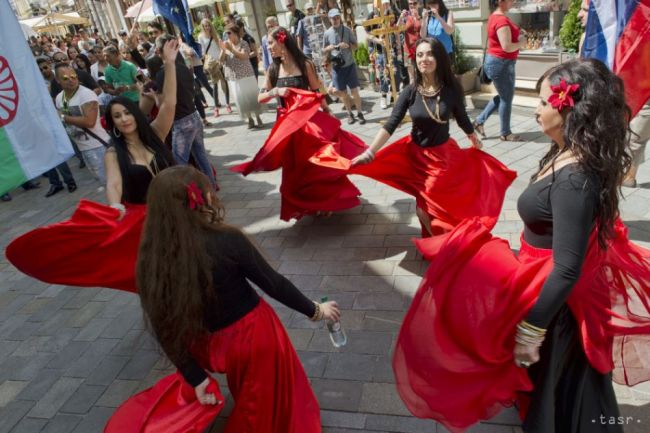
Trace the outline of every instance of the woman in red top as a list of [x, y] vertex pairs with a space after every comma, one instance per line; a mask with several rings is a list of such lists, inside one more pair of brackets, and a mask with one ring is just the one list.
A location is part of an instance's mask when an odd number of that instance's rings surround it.
[[409, 57], [406, 63], [409, 76], [409, 83], [415, 82], [415, 71], [414, 67], [415, 61], [415, 48], [416, 42], [420, 39], [421, 19], [418, 8], [419, 4], [419, 0], [409, 0], [408, 3], [409, 9], [401, 12], [400, 19], [400, 24], [405, 25], [404, 34], [404, 55]]
[[497, 91], [497, 95], [491, 100], [474, 122], [474, 127], [485, 139], [485, 133], [483, 125], [491, 114], [498, 109], [500, 120], [500, 138], [504, 141], [519, 141], [519, 136], [513, 134], [510, 128], [510, 119], [515, 86], [515, 65], [519, 50], [524, 47], [525, 41], [520, 29], [505, 15], [512, 5], [514, 0], [490, 0], [491, 7], [495, 10], [488, 19], [488, 42], [484, 66], [485, 73], [492, 80]]

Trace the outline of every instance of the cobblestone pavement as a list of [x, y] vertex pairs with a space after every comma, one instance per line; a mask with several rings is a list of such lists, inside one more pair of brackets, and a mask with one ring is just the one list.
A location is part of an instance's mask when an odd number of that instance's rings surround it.
[[[363, 192], [362, 206], [325, 218], [305, 218], [296, 224], [279, 221], [279, 192], [280, 172], [253, 174], [246, 178], [229, 172], [226, 167], [250, 158], [262, 144], [276, 117], [270, 110], [263, 115], [266, 126], [261, 130], [248, 131], [236, 115], [220, 116], [206, 132], [207, 148], [216, 165], [228, 222], [240, 226], [254, 236], [274, 265], [314, 300], [326, 295], [343, 306], [343, 323], [350, 340], [342, 351], [332, 347], [326, 330], [285, 307], [272, 303], [288, 330], [320, 402], [325, 433], [382, 432], [445, 432], [444, 428], [431, 421], [411, 418], [396, 393], [390, 362], [391, 348], [406, 310], [427, 264], [416, 255], [411, 239], [419, 234], [414, 199], [376, 182], [359, 176], [352, 179]], [[0, 432], [99, 433], [115, 408], [131, 394], [146, 388], [171, 370], [144, 329], [137, 296], [108, 289], [79, 288], [44, 284], [18, 273], [1, 255], [0, 266]], [[496, 232], [518, 248], [522, 224], [516, 212], [516, 200], [548, 145], [530, 111], [514, 110], [512, 129], [526, 140], [520, 143], [505, 143], [498, 141], [498, 116], [491, 117], [485, 128], [493, 138], [484, 141], [486, 150], [520, 173], [509, 192]], [[14, 190], [14, 200], [0, 205], [0, 249], [4, 248], [12, 238], [30, 229], [69, 217], [81, 197], [103, 201], [103, 194], [87, 172], [76, 168], [77, 160], [71, 161], [80, 189], [72, 195], [65, 191], [49, 199], [43, 197], [48, 187], [45, 178], [37, 191]], [[632, 239], [647, 246], [650, 241], [650, 168], [642, 166], [639, 177], [640, 188], [624, 190], [627, 198], [621, 205]], [[650, 430], [650, 386], [640, 386], [633, 389], [617, 388], [622, 412], [628, 433]], [[377, 99], [365, 91], [368, 124], [343, 125], [369, 142], [389, 112], [380, 109]], [[516, 413], [511, 409], [470, 430], [477, 433], [511, 433], [521, 431]], [[452, 132], [463, 147], [469, 144], [455, 123]], [[212, 429], [219, 432], [229, 410], [225, 410]], [[407, 124], [396, 132], [395, 138], [407, 133]], [[340, 112], [340, 103], [332, 107]]]

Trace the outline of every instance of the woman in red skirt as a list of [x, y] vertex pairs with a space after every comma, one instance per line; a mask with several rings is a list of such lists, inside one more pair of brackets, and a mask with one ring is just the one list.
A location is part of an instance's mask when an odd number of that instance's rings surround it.
[[[505, 191], [517, 175], [493, 157], [479, 150], [482, 146], [465, 111], [463, 91], [451, 70], [449, 58], [443, 45], [435, 39], [422, 39], [416, 43], [416, 81], [402, 91], [389, 119], [379, 131], [369, 148], [361, 155], [353, 159], [351, 173], [366, 175], [416, 197], [417, 213], [423, 229], [423, 235], [435, 234], [449, 230], [464, 218], [474, 216], [498, 216], [503, 202]], [[379, 152], [408, 112], [413, 122], [412, 133]], [[449, 136], [449, 122], [453, 116], [473, 144], [471, 149], [460, 149], [457, 143]]]
[[553, 143], [529, 185], [519, 198], [518, 209], [525, 224], [520, 252], [516, 257], [507, 242], [491, 236], [488, 228], [494, 221], [467, 219], [446, 235], [418, 241], [419, 250], [432, 262], [406, 316], [397, 341], [393, 362], [398, 390], [407, 407], [418, 417], [435, 419], [454, 432], [463, 431], [474, 423], [493, 416], [502, 408], [518, 401], [525, 433], [617, 433], [623, 431], [611, 379], [630, 386], [650, 379], [650, 251], [632, 244], [619, 217], [619, 185], [631, 161], [627, 151], [629, 110], [625, 101], [622, 81], [597, 60], [572, 60], [550, 70], [541, 82], [537, 121]]
[[280, 191], [282, 199], [280, 216], [282, 220], [299, 219], [304, 216], [348, 209], [360, 204], [359, 191], [342, 171], [317, 165], [310, 161], [311, 157], [325, 147], [349, 158], [357, 156], [367, 147], [359, 138], [341, 129], [340, 121], [329, 113], [322, 94], [318, 93], [321, 85], [313, 63], [306, 57], [298, 46], [295, 38], [284, 27], [277, 27], [268, 34], [268, 42], [273, 61], [266, 74], [264, 89], [257, 98], [261, 104], [276, 100], [278, 104], [278, 119], [264, 144], [252, 161], [236, 166], [231, 170], [247, 175], [255, 171], [269, 171], [282, 168], [282, 180]]
[[223, 224], [223, 212], [207, 177], [191, 167], [177, 166], [163, 171], [151, 182], [148, 197], [148, 210], [138, 256], [137, 283], [146, 321], [163, 350], [181, 372], [162, 380], [159, 384], [130, 399], [114, 414], [105, 432], [121, 432], [161, 431], [166, 433], [202, 432], [223, 404], [223, 398], [212, 382], [207, 371], [225, 373], [235, 404], [226, 426], [225, 432], [316, 433], [321, 432], [319, 407], [300, 362], [280, 321], [268, 304], [262, 300], [247, 280], [252, 282], [273, 298], [314, 320], [338, 320], [340, 314], [336, 302], [316, 303], [308, 299], [290, 282], [271, 267], [242, 231]]

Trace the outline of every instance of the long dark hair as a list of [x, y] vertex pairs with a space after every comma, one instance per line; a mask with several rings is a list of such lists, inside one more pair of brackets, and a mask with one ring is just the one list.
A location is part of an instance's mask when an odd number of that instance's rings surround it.
[[[452, 70], [449, 56], [443, 44], [436, 39], [432, 38], [422, 38], [417, 41], [415, 47], [416, 51], [418, 46], [424, 43], [428, 43], [431, 47], [436, 63], [436, 68], [435, 73], [438, 83], [445, 87], [453, 90], [458, 97], [462, 97], [463, 93], [462, 87], [456, 78]], [[423, 85], [423, 79], [422, 74], [419, 70], [416, 64], [415, 71], [415, 84], [413, 87], [414, 91], [418, 85]]]
[[168, 148], [160, 139], [151, 127], [149, 122], [136, 103], [127, 98], [122, 96], [118, 96], [110, 101], [107, 105], [104, 117], [107, 130], [111, 138], [111, 145], [113, 145], [116, 151], [119, 166], [123, 181], [123, 195], [126, 190], [125, 188], [129, 181], [128, 176], [129, 171], [128, 167], [131, 157], [128, 150], [127, 144], [124, 138], [121, 134], [116, 134], [116, 128], [112, 116], [112, 107], [117, 104], [124, 106], [134, 117], [136, 124], [138, 135], [145, 148], [154, 154], [154, 159], [158, 156], [162, 156], [168, 166], [174, 165], [174, 159], [172, 153]]
[[442, 18], [447, 19], [448, 17], [449, 10], [446, 6], [443, 0], [426, 0], [425, 6], [426, 6], [430, 4], [437, 4], [439, 5], [439, 9], [438, 13]]
[[[136, 273], [137, 286], [146, 323], [171, 361], [177, 364], [187, 360], [189, 347], [209, 331], [205, 319], [206, 307], [215, 301], [212, 274], [213, 259], [207, 249], [205, 229], [227, 229], [223, 224], [224, 212], [207, 177], [193, 167], [184, 165], [172, 167], [162, 171], [151, 181], [147, 198], [148, 207], [138, 254]], [[205, 204], [191, 210], [187, 188], [192, 183], [196, 184]], [[212, 205], [208, 204], [208, 193], [212, 200]]]
[[[278, 43], [279, 43], [277, 37], [283, 31], [285, 35], [284, 46], [286, 47], [288, 54], [292, 57], [299, 69], [304, 79], [308, 79], [307, 72], [307, 65], [308, 59], [300, 49], [297, 44], [296, 39], [283, 27], [275, 27], [268, 35]], [[275, 88], [278, 78], [280, 65], [281, 63], [281, 58], [277, 57], [272, 59], [273, 61], [268, 70], [270, 83]]]
[[[551, 69], [544, 74], [538, 83], [538, 90], [543, 80], [547, 79], [551, 85], [558, 85], [563, 78], [568, 83], [576, 83], [581, 86], [573, 96], [575, 105], [562, 111], [564, 122], [563, 136], [566, 148], [574, 153], [581, 169], [599, 180], [599, 200], [596, 209], [599, 243], [602, 247], [606, 247], [606, 240], [612, 238], [614, 231], [614, 223], [619, 214], [618, 204], [621, 183], [631, 164], [631, 157], [628, 152], [629, 140], [629, 123], [631, 112], [625, 101], [624, 82], [603, 63], [594, 59], [576, 59], [564, 63]], [[540, 162], [538, 171], [535, 176], [548, 164], [558, 157], [561, 152], [559, 145], [554, 141], [549, 151]]]
[[83, 70], [87, 72], [88, 73], [90, 73], [91, 64], [89, 59], [88, 58], [85, 54], [80, 53], [75, 59], [73, 62], [75, 62], [75, 66], [79, 66], [77, 64], [76, 65], [77, 59], [81, 59], [84, 65]]

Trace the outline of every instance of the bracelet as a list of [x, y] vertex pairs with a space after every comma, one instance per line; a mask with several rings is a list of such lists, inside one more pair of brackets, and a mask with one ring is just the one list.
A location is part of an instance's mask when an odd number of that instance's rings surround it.
[[310, 317], [310, 320], [315, 322], [318, 321], [322, 320], [324, 313], [322, 309], [321, 308], [320, 303], [313, 301], [315, 308], [314, 316]]
[[515, 338], [516, 343], [524, 345], [536, 347], [540, 347], [545, 339], [546, 330], [542, 328], [537, 327], [529, 323], [523, 320], [517, 324], [517, 332]]
[[375, 156], [375, 153], [370, 147], [363, 152], [363, 156], [366, 157], [370, 158], [370, 160], [373, 160]]
[[127, 211], [126, 210], [125, 206], [121, 203], [113, 203], [109, 205], [110, 207], [118, 210], [123, 213]]

